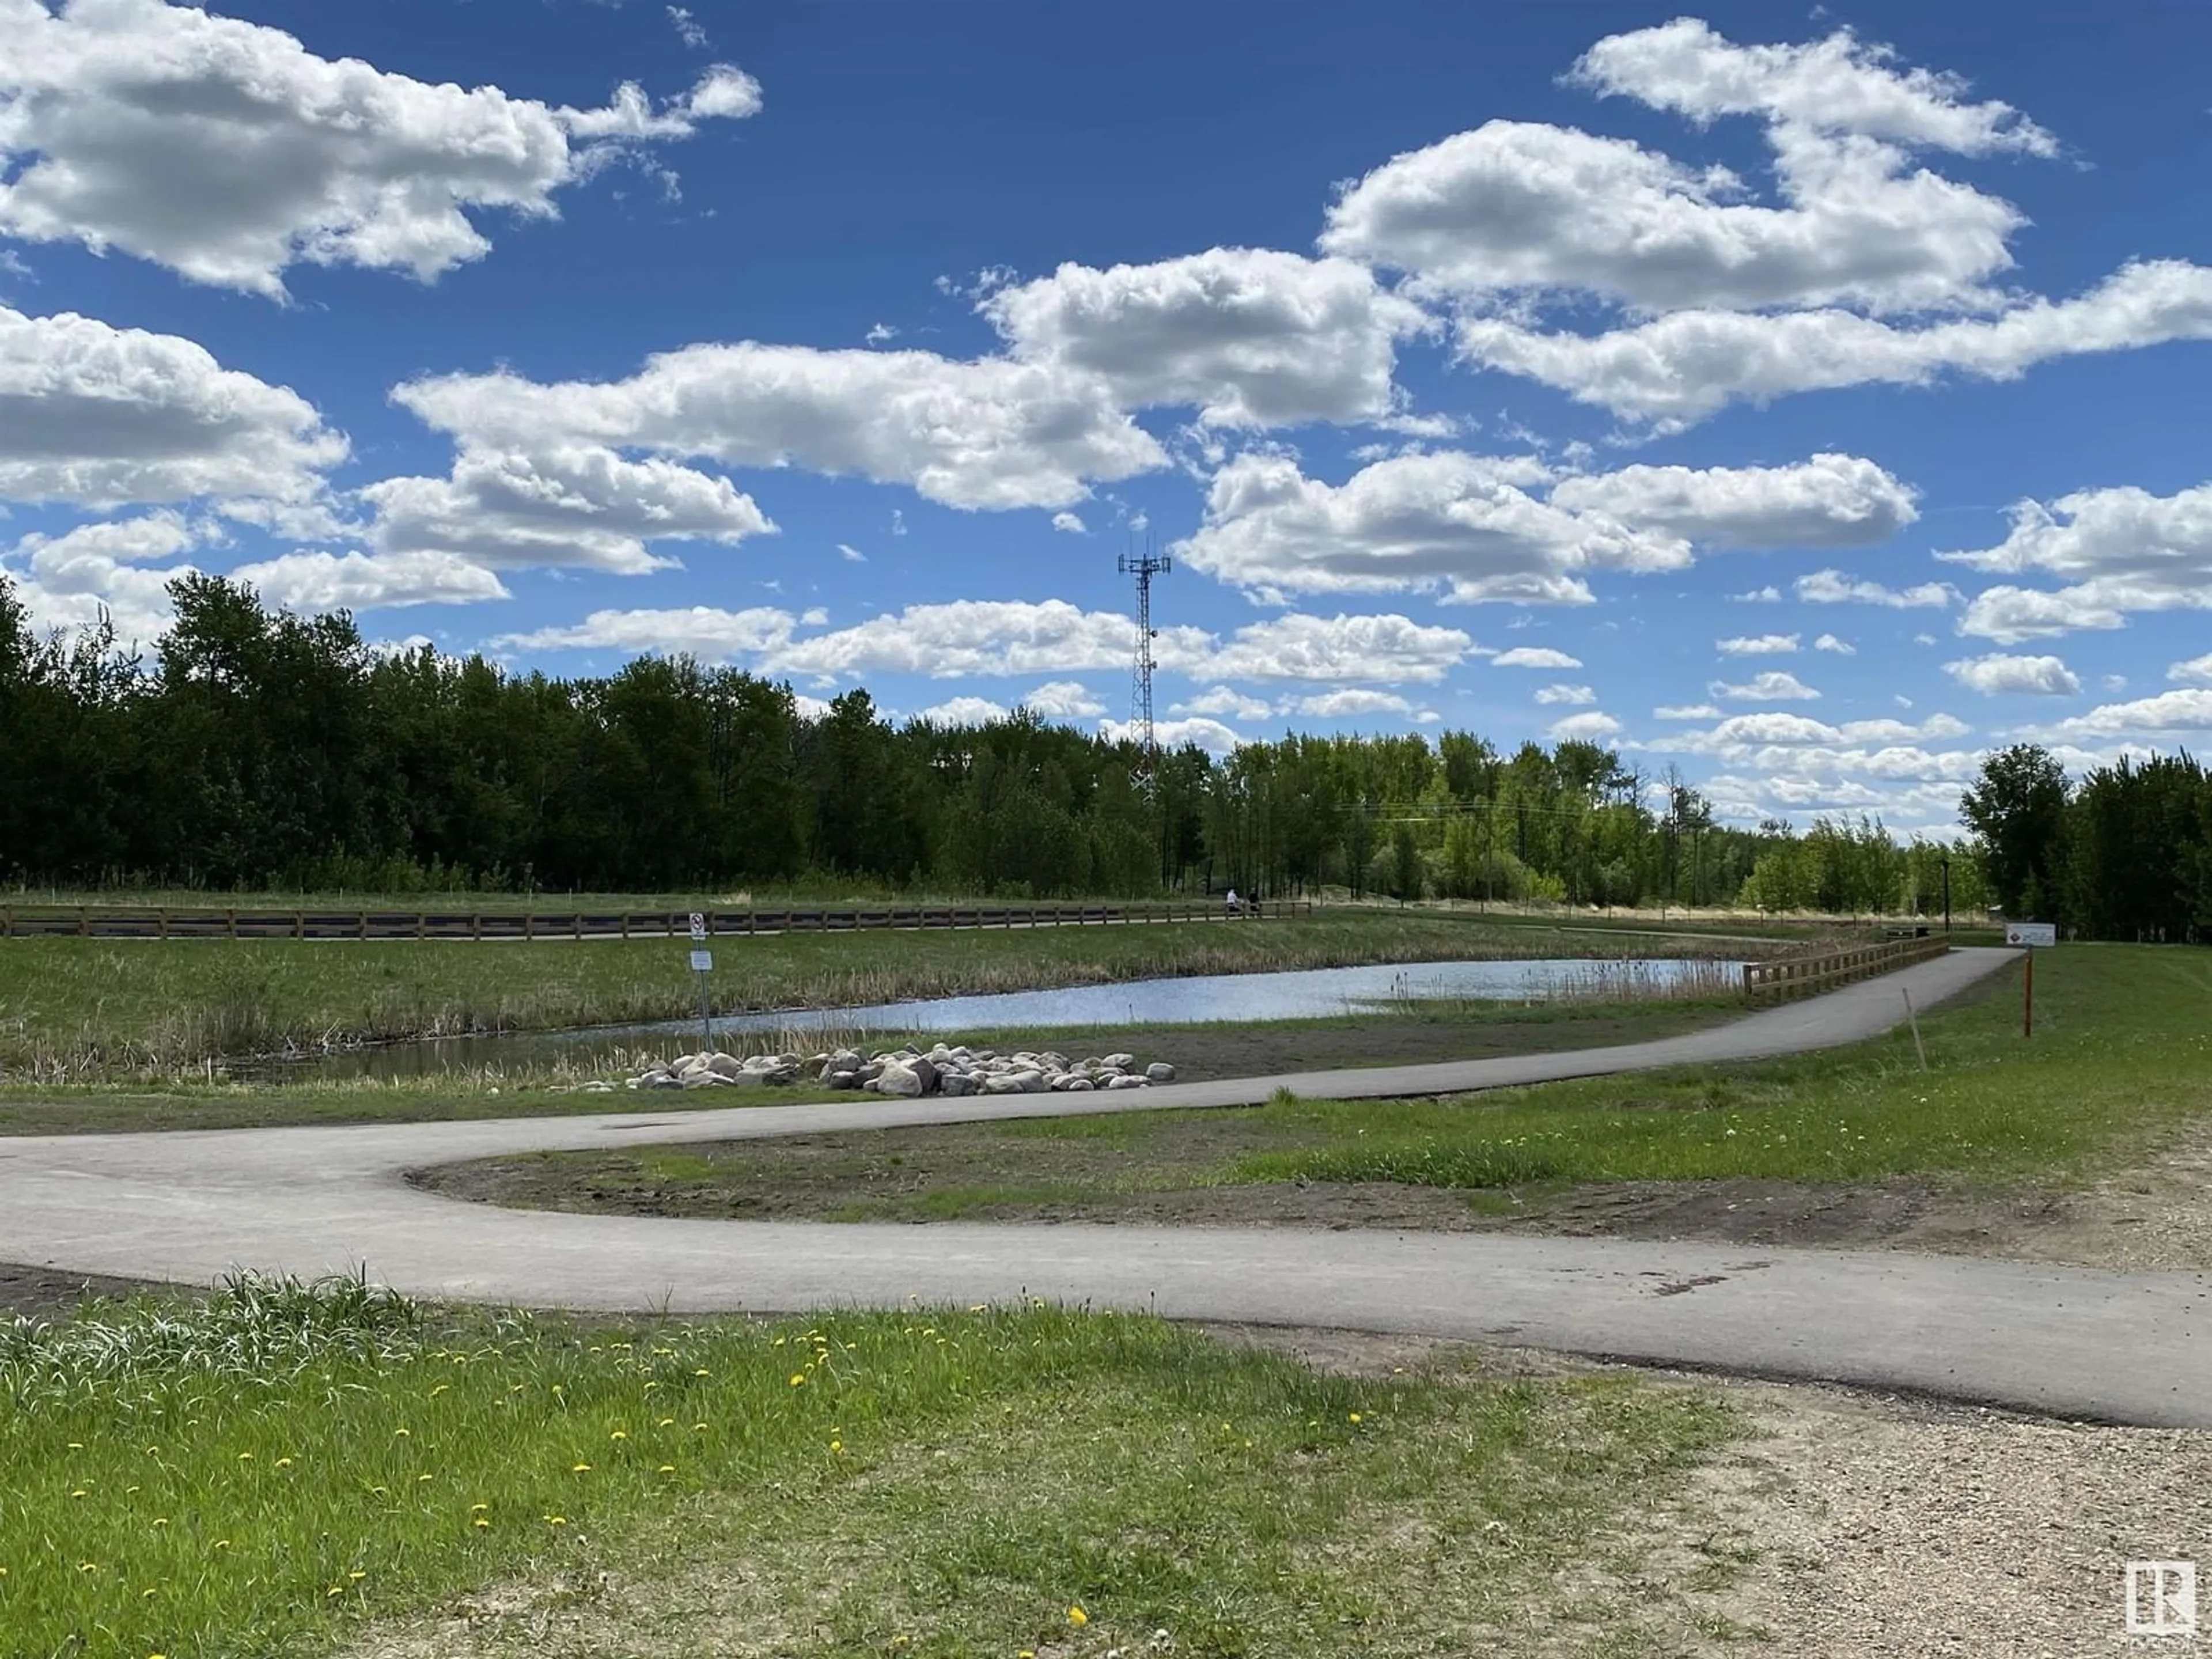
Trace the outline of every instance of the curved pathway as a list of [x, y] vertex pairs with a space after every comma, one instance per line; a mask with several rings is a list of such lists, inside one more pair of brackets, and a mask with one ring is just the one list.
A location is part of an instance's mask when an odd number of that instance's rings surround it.
[[1925, 1007], [2002, 966], [2011, 951], [1966, 951], [1684, 1037], [1582, 1053], [1184, 1085], [1116, 1095], [991, 1097], [417, 1124], [0, 1139], [0, 1259], [86, 1273], [204, 1282], [234, 1265], [307, 1274], [365, 1265], [375, 1279], [425, 1297], [612, 1310], [793, 1311], [827, 1305], [1048, 1298], [1194, 1319], [1328, 1326], [1510, 1342], [1601, 1356], [1913, 1390], [2064, 1415], [2180, 1427], [2212, 1425], [2212, 1276], [2124, 1273], [1936, 1256], [1476, 1235], [1074, 1225], [852, 1225], [699, 1221], [510, 1211], [455, 1202], [406, 1186], [405, 1169], [496, 1154], [1014, 1117], [1253, 1103], [1281, 1088], [1337, 1097], [1448, 1092], [1674, 1065], [1759, 1058], [1849, 1042], [1901, 1021], [1904, 988]]

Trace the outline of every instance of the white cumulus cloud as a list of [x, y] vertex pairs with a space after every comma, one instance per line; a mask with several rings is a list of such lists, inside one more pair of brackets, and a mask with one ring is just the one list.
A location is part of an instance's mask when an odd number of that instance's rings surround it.
[[1822, 694], [1800, 682], [1791, 672], [1771, 670], [1755, 676], [1749, 683], [1736, 684], [1715, 682], [1708, 688], [1713, 696], [1729, 701], [1778, 701], [1817, 699]]
[[1196, 406], [1201, 423], [1223, 427], [1277, 427], [1320, 420], [1345, 422], [1389, 416], [1401, 401], [1393, 382], [1396, 340], [1432, 326], [1418, 307], [1381, 290], [1369, 269], [1346, 259], [1315, 260], [1273, 249], [1220, 248], [1155, 264], [1098, 269], [1067, 263], [1049, 276], [987, 293], [977, 307], [1001, 332], [1015, 358], [1105, 381], [1125, 406]]
[[1961, 684], [1983, 694], [2021, 693], [2049, 696], [2072, 696], [2081, 690], [2081, 682], [2060, 658], [2050, 655], [2016, 655], [1994, 653], [1944, 664], [1944, 672]]
[[1735, 656], [1794, 653], [1800, 649], [1802, 635], [1796, 634], [1784, 635], [1770, 634], [1758, 636], [1735, 636], [1716, 641], [1715, 648], [1720, 654]]
[[625, 83], [603, 109], [557, 108], [492, 88], [426, 83], [355, 59], [323, 59], [283, 30], [152, 0], [0, 0], [0, 27], [9, 45], [0, 58], [0, 232], [29, 241], [67, 240], [149, 258], [196, 281], [281, 297], [285, 268], [299, 261], [400, 270], [426, 280], [484, 254], [490, 246], [471, 212], [551, 217], [555, 192], [631, 145], [688, 137], [700, 120], [750, 116], [760, 107], [759, 86], [740, 70], [718, 64], [685, 94], [656, 107], [640, 88]]
[[1171, 706], [1172, 714], [1231, 717], [1248, 720], [1265, 719], [1273, 711], [1270, 702], [1223, 685], [1217, 685], [1199, 695]]
[[1871, 580], [1856, 578], [1834, 569], [1825, 569], [1798, 577], [1794, 584], [1795, 595], [1802, 601], [1815, 604], [1864, 604], [1895, 609], [1946, 608], [1959, 596], [1947, 583], [1927, 583], [1897, 591]]
[[1584, 665], [1581, 659], [1552, 647], [1516, 647], [1498, 653], [1491, 659], [1493, 667], [1519, 667], [1545, 669], [1578, 669]]
[[377, 509], [371, 538], [382, 552], [435, 552], [501, 567], [572, 566], [633, 574], [653, 570], [671, 562], [647, 549], [648, 541], [702, 540], [728, 544], [776, 529], [750, 497], [739, 493], [727, 480], [653, 457], [634, 462], [602, 446], [550, 444], [533, 453], [464, 448], [448, 477], [398, 477], [364, 487], [357, 493]]
[[176, 502], [203, 497], [259, 497], [289, 502], [307, 501], [321, 489], [323, 471], [346, 459], [349, 446], [298, 393], [223, 367], [202, 346], [179, 337], [121, 328], [71, 313], [36, 318], [0, 307], [0, 498], [108, 509], [128, 504]]
[[1622, 729], [1620, 722], [1602, 712], [1591, 711], [1568, 716], [1553, 724], [1548, 729], [1548, 734], [1554, 742], [1580, 741], [1603, 744], [1618, 735]]
[[1540, 705], [1558, 705], [1581, 706], [1593, 704], [1597, 697], [1593, 687], [1567, 684], [1556, 684], [1540, 689], [1534, 695], [1534, 702]]
[[1960, 621], [1960, 632], [2006, 642], [2078, 629], [2117, 627], [2130, 612], [2212, 608], [2212, 483], [2161, 497], [2132, 486], [2075, 492], [2048, 505], [2025, 501], [2013, 509], [2010, 533], [1994, 548], [1938, 554], [1940, 558], [1990, 574], [2045, 577], [2066, 584], [2055, 590], [2001, 585], [1976, 596]]
[[1039, 715], [1054, 720], [1094, 717], [1104, 714], [1107, 707], [1082, 684], [1073, 681], [1054, 681], [1037, 686], [1022, 696], [1022, 703]]
[[434, 428], [453, 434], [463, 448], [538, 453], [569, 445], [643, 450], [673, 458], [706, 457], [732, 466], [786, 467], [909, 485], [930, 500], [963, 509], [1066, 508], [1088, 496], [1091, 480], [1116, 480], [1167, 464], [1164, 451], [1115, 405], [1104, 382], [1054, 368], [994, 360], [957, 361], [921, 351], [826, 350], [748, 343], [694, 345], [650, 357], [640, 373], [621, 381], [538, 383], [508, 374], [445, 375], [407, 382], [392, 397]]
[[1349, 688], [1292, 699], [1285, 711], [1310, 718], [1336, 719], [1356, 718], [1377, 714], [1392, 714], [1410, 720], [1414, 712], [1413, 703], [1400, 695], [1366, 689]]
[[264, 603], [305, 612], [402, 607], [426, 604], [459, 604], [507, 599], [509, 593], [493, 572], [447, 552], [421, 551], [375, 554], [295, 551], [264, 561], [239, 566], [228, 573], [231, 579], [256, 587]]

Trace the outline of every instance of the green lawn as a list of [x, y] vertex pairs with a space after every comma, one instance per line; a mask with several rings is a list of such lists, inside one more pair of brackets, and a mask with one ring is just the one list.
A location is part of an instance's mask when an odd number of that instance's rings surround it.
[[1799, 1181], [1865, 1181], [1899, 1176], [1943, 1176], [1986, 1182], [2071, 1176], [2138, 1155], [2161, 1132], [2212, 1110], [2212, 951], [2180, 947], [2076, 945], [2038, 957], [2035, 1035], [2021, 1037], [2019, 969], [1921, 1020], [1929, 1069], [1923, 1073], [1906, 1030], [1872, 1042], [1768, 1063], [1583, 1081], [1487, 1094], [1462, 1103], [1285, 1103], [1263, 1109], [1279, 1126], [1322, 1144], [1248, 1152], [1222, 1173], [1237, 1182], [1332, 1179], [1489, 1188], [1536, 1182], [1763, 1177]]
[[[116, 941], [29, 939], [0, 941], [0, 1078], [106, 1077], [192, 1067], [213, 1058], [347, 1042], [678, 1018], [696, 1012], [697, 995], [683, 941], [300, 942], [283, 940]], [[1631, 936], [1488, 925], [1474, 917], [1346, 909], [1256, 923], [726, 938], [715, 941], [714, 1006], [723, 1012], [834, 1006], [1175, 975], [1468, 957], [1595, 957], [1683, 953], [1682, 946]], [[1736, 946], [1690, 951], [1726, 956]]]
[[[1262, 1108], [1058, 1118], [855, 1134], [805, 1143], [648, 1147], [491, 1161], [438, 1184], [497, 1201], [600, 1211], [643, 1206], [659, 1214], [808, 1216], [850, 1220], [1115, 1213], [1140, 1197], [1297, 1183], [1376, 1183], [1492, 1194], [1606, 1183], [1753, 1178], [1809, 1183], [1932, 1180], [1984, 1187], [2073, 1181], [2143, 1158], [2165, 1133], [2212, 1111], [2212, 951], [2178, 947], [2069, 945], [2039, 957], [2035, 1036], [2022, 1040], [2018, 969], [1921, 1019], [1929, 1069], [1922, 1072], [1910, 1032], [1788, 1060], [1583, 1080], [1440, 1100], [1330, 1101], [1282, 1097]], [[1200, 1219], [1230, 1218], [1243, 1212], [1225, 1201], [1194, 1212]]]
[[[344, 1283], [319, 1289], [247, 1282], [203, 1305], [98, 1311], [59, 1327], [0, 1328], [0, 1624], [9, 1655], [233, 1659], [325, 1653], [538, 1652], [532, 1618], [550, 1607], [584, 1624], [571, 1650], [601, 1655], [750, 1652], [971, 1656], [1133, 1651], [1164, 1629], [1177, 1655], [1402, 1656], [1480, 1650], [1486, 1633], [1559, 1614], [1584, 1622], [1577, 1650], [1638, 1654], [1677, 1576], [1730, 1571], [1730, 1556], [1644, 1563], [1635, 1531], [1738, 1426], [1709, 1394], [1626, 1377], [1504, 1382], [1437, 1372], [1331, 1376], [1147, 1319], [1030, 1308], [823, 1316], [814, 1322], [570, 1325], [516, 1315], [438, 1316]], [[426, 1616], [475, 1590], [508, 1613], [459, 1632]], [[1585, 1569], [1601, 1548], [1615, 1582], [1608, 1597]]]

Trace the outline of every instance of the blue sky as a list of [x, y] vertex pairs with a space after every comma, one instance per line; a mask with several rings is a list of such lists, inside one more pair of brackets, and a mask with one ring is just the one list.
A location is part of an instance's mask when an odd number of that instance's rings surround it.
[[242, 0], [214, 12], [139, 0], [0, 0], [0, 562], [52, 626], [98, 615], [150, 638], [178, 568], [236, 573], [279, 604], [354, 608], [366, 634], [572, 672], [675, 649], [780, 676], [814, 698], [860, 683], [902, 714], [1032, 705], [1089, 726], [1127, 716], [1130, 596], [1114, 556], [1147, 537], [1178, 564], [1157, 592], [1166, 735], [1221, 747], [1292, 728], [1596, 737], [1654, 775], [1677, 764], [1734, 818], [1879, 810], [1898, 828], [1942, 828], [1983, 752], [2021, 735], [2051, 742], [2078, 768], [2127, 750], [2199, 744], [2212, 721], [2212, 466], [2203, 453], [2212, 295], [2206, 13], [2184, 6], [1778, 9], [1427, 3], [1127, 4], [1099, 15], [995, 0], [672, 7], [643, 0], [392, 0], [349, 9]]

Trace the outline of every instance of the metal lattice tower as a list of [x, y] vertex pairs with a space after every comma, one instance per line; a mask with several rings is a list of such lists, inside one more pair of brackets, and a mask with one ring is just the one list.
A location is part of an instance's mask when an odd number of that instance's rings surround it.
[[1135, 726], [1141, 751], [1141, 775], [1147, 782], [1157, 774], [1158, 752], [1154, 716], [1153, 681], [1154, 662], [1152, 643], [1157, 635], [1151, 617], [1151, 587], [1154, 577], [1171, 572], [1171, 560], [1148, 550], [1139, 555], [1122, 554], [1116, 562], [1119, 573], [1135, 576], [1137, 592], [1137, 637], [1132, 690], [1132, 723]]

